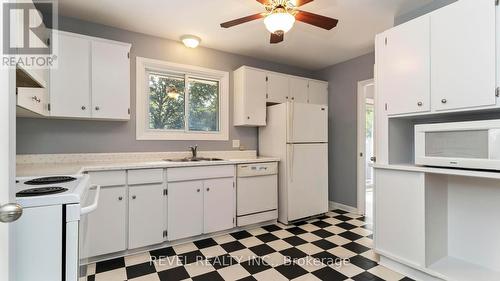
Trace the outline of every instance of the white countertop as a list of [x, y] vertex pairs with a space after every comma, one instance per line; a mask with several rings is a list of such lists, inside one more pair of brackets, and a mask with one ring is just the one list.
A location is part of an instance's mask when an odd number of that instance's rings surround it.
[[41, 163], [33, 164], [25, 163], [16, 165], [16, 177], [63, 175], [73, 175], [80, 174], [84, 172], [115, 170], [137, 169], [160, 168], [170, 168], [183, 167], [202, 166], [225, 165], [230, 165], [250, 163], [279, 162], [280, 158], [262, 157], [255, 157], [257, 158], [239, 159], [231, 159], [220, 161], [181, 162], [155, 161], [146, 160], [143, 162], [136, 159], [129, 161], [111, 161], [107, 162], [103, 161], [95, 162], [91, 162], [57, 163]]
[[392, 164], [373, 164], [373, 168], [377, 169], [398, 170], [402, 171], [419, 172], [437, 174], [441, 174], [458, 176], [473, 177], [485, 178], [496, 179], [500, 179], [500, 172], [491, 171], [469, 170], [464, 169], [444, 168], [431, 167], [411, 165], [399, 164], [396, 165]]

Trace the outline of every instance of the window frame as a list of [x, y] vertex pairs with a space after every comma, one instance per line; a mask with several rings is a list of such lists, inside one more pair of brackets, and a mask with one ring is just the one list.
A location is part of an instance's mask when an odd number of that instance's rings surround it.
[[[206, 140], [225, 141], [229, 140], [229, 72], [222, 71], [195, 66], [175, 63], [160, 60], [136, 57], [136, 140]], [[149, 73], [168, 74], [178, 74], [184, 76], [187, 89], [187, 79], [191, 78], [218, 81], [219, 85], [219, 131], [215, 132], [205, 131], [189, 131], [188, 120], [189, 99], [187, 90], [185, 93], [185, 121], [184, 119], [185, 127], [183, 130], [158, 130], [149, 128]]]

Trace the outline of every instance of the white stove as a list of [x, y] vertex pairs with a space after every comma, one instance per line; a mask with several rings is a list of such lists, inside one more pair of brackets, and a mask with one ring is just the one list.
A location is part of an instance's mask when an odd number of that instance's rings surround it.
[[[62, 281], [78, 281], [80, 274], [80, 266], [83, 262], [80, 255], [84, 246], [82, 242], [86, 231], [85, 225], [81, 220], [89, 213], [97, 209], [100, 191], [100, 186], [90, 186], [89, 175], [61, 175], [44, 177], [24, 177], [16, 179], [16, 200], [23, 208], [23, 215], [15, 224], [16, 238], [16, 280], [23, 281], [41, 280]], [[91, 198], [87, 198], [89, 194], [93, 194]]]
[[55, 205], [74, 204], [79, 204], [84, 201], [89, 189], [89, 177], [86, 175], [64, 175], [60, 176], [40, 177], [28, 177], [16, 178], [16, 201], [23, 207], [31, 207]]

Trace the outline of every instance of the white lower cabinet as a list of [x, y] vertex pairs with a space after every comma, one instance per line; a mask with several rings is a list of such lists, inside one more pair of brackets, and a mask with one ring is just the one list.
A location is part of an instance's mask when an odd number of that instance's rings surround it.
[[230, 229], [235, 226], [236, 207], [235, 204], [235, 173], [234, 166], [211, 166], [208, 167], [174, 168], [167, 170], [168, 182], [167, 186], [168, 192], [168, 229], [167, 227], [169, 241]]
[[166, 228], [166, 216], [165, 209], [164, 184], [156, 184], [152, 185], [145, 185], [129, 186], [129, 236], [128, 238], [129, 244], [128, 248], [131, 249], [143, 247], [160, 243], [164, 241], [164, 231]]
[[383, 254], [389, 254], [394, 258], [406, 261], [416, 266], [425, 266], [425, 174], [418, 172], [397, 171], [389, 170], [375, 169], [375, 219], [374, 223], [375, 229], [375, 249]]
[[235, 194], [233, 186], [234, 178], [225, 178], [221, 179], [213, 179], [168, 183], [168, 240], [175, 240], [194, 236], [206, 233], [211, 233], [228, 229], [234, 227], [235, 209]]
[[[81, 227], [86, 227], [87, 230], [83, 238], [83, 257], [92, 257], [126, 250], [127, 246], [126, 235], [127, 213], [126, 190], [126, 186], [117, 186], [115, 187], [102, 187], [100, 193], [98, 208], [84, 219], [83, 218]], [[91, 202], [94, 197], [92, 193], [96, 191], [90, 191], [88, 198]], [[85, 202], [86, 206], [92, 203], [90, 202]], [[97, 181], [92, 183], [99, 184]]]
[[168, 240], [174, 240], [199, 235], [203, 233], [203, 181], [188, 181], [184, 182], [168, 183], [168, 235]]
[[235, 205], [234, 178], [225, 178], [223, 179], [213, 179], [204, 181], [204, 233], [210, 233], [228, 229], [234, 227], [235, 219], [234, 221], [235, 213]]

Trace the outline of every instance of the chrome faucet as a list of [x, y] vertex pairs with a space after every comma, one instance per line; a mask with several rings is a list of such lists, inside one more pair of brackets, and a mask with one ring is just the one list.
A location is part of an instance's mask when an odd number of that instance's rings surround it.
[[195, 158], [193, 159], [197, 158], [197, 154], [198, 146], [196, 145], [192, 146], [190, 146], [189, 149], [191, 150], [192, 154], [192, 158]]

